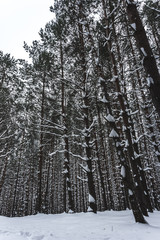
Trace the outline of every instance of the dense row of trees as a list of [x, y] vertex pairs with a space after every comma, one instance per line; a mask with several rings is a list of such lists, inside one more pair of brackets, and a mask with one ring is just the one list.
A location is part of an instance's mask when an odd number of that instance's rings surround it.
[[0, 53], [0, 187], [0, 214], [7, 216], [21, 216], [39, 213], [51, 213], [91, 211], [95, 213], [99, 211], [132, 209], [136, 222], [146, 223], [144, 217], [155, 209], [160, 210], [160, 122], [159, 118], [160, 102], [160, 79], [158, 70], [160, 65], [160, 9], [158, 1], [146, 0], [142, 7], [131, 0], [124, 1], [104, 0], [54, 0], [54, 6], [50, 8], [56, 19], [46, 24], [45, 28], [40, 30], [40, 41], [34, 41], [30, 47], [25, 42], [24, 47], [32, 60], [31, 64], [23, 60], [16, 60], [8, 54]]

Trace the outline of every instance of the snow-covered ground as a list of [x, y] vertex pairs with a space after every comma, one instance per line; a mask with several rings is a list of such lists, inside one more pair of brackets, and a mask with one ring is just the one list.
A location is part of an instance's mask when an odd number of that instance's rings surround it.
[[155, 212], [147, 218], [149, 225], [134, 223], [134, 220], [131, 211], [123, 211], [119, 212], [111, 211], [107, 211], [105, 212], [100, 212], [97, 214], [89, 213], [67, 214], [49, 215], [39, 214], [34, 216], [30, 216], [18, 218], [9, 218], [0, 216], [0, 240], [67, 240], [160, 240], [160, 212]]

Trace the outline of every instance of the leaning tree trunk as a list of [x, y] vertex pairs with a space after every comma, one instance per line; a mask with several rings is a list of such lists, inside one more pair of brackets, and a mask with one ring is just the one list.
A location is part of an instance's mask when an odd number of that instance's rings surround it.
[[131, 26], [134, 31], [134, 36], [138, 47], [143, 56], [143, 65], [147, 75], [147, 81], [150, 91], [153, 103], [160, 117], [160, 76], [156, 62], [150, 45], [144, 28], [137, 9], [136, 4], [133, 0], [127, 0], [126, 2], [126, 6], [128, 18]]
[[[129, 198], [133, 212], [135, 219], [136, 222], [146, 223], [146, 222], [142, 214], [143, 211], [143, 214], [147, 215], [147, 212], [145, 206], [144, 207], [143, 191], [140, 190], [144, 188], [142, 188], [139, 176], [138, 167], [136, 163], [131, 159], [135, 159], [134, 154], [134, 150], [132, 144], [132, 138], [130, 130], [129, 120], [124, 101], [123, 97], [121, 93], [120, 85], [119, 81], [118, 72], [116, 61], [114, 54], [112, 50], [112, 42], [111, 40], [109, 20], [107, 16], [106, 9], [106, 4], [104, 0], [102, 0], [102, 5], [104, 13], [104, 17], [106, 28], [106, 35], [108, 40], [107, 43], [107, 50], [109, 51], [110, 55], [111, 62], [113, 67], [113, 75], [115, 79], [115, 84], [116, 90], [119, 94], [118, 95], [118, 100], [123, 113], [122, 116], [124, 125], [126, 130], [125, 129], [125, 133], [126, 139], [127, 139], [129, 144], [128, 145], [127, 150], [129, 158], [129, 164], [124, 165], [125, 161], [124, 163], [123, 151], [118, 151], [123, 155], [120, 159], [121, 163], [121, 173], [124, 182], [129, 190]], [[132, 176], [130, 176], [130, 166], [132, 170], [134, 175], [134, 181], [138, 183], [138, 184], [135, 188], [135, 184], [133, 182]], [[118, 138], [119, 136], [115, 130], [115, 125], [113, 129], [114, 131], [114, 139]], [[117, 147], [120, 147], [120, 142], [118, 142], [118, 145], [116, 144]], [[139, 204], [135, 203], [137, 199]], [[130, 186], [132, 186], [133, 192], [130, 187]], [[128, 187], [128, 182], [130, 182], [129, 186]], [[134, 189], [135, 191], [135, 196], [134, 193]], [[128, 181], [124, 180], [128, 179]], [[139, 205], [140, 203], [140, 207], [139, 209]], [[110, 0], [109, 3], [110, 5]]]

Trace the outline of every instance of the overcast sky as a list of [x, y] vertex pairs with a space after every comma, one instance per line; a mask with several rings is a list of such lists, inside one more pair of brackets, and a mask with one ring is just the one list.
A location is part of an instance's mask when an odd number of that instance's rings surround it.
[[47, 22], [53, 19], [53, 13], [49, 12], [49, 7], [52, 5], [54, 0], [0, 0], [0, 50], [5, 53], [9, 53], [16, 58], [23, 58], [27, 59], [28, 55], [23, 48], [23, 43], [24, 41], [31, 45], [33, 40], [37, 40], [39, 37], [38, 33], [41, 27], [43, 28]]

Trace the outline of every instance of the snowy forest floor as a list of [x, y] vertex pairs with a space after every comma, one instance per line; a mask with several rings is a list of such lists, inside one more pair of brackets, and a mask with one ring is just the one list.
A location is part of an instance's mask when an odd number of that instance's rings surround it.
[[20, 217], [11, 218], [0, 216], [0, 240], [67, 240], [132, 240], [160, 240], [160, 212], [155, 211], [154, 213], [150, 214], [150, 217], [146, 219], [149, 225], [135, 223], [131, 211], [127, 211], [116, 212], [114, 211], [98, 212], [98, 214], [88, 213], [65, 214], [49, 215], [39, 214], [34, 216]]

